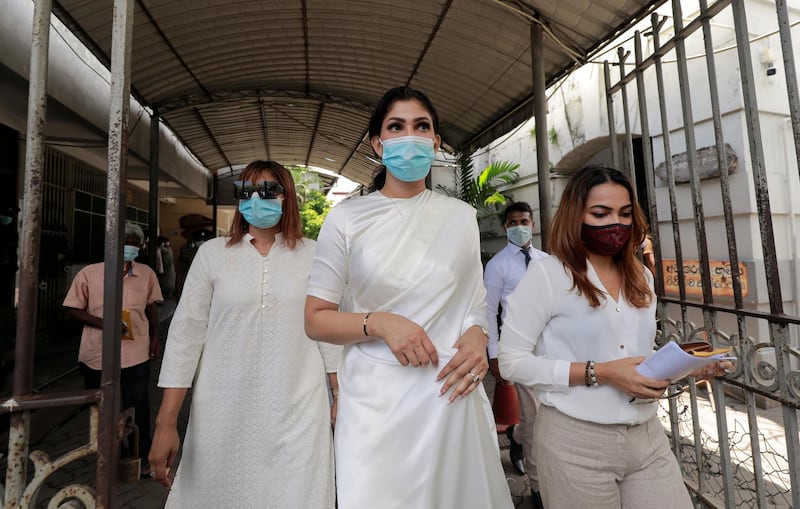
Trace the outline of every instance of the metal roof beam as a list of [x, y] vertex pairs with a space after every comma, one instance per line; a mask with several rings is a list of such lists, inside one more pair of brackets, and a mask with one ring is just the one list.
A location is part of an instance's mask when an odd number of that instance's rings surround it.
[[262, 134], [265, 148], [265, 152], [267, 160], [271, 160], [270, 147], [268, 137], [267, 124], [264, 109], [263, 99], [259, 96], [259, 105], [258, 103], [260, 117]]
[[305, 75], [305, 92], [307, 96], [310, 92], [310, 68], [309, 45], [308, 17], [307, 0], [301, 0], [303, 35], [304, 53]]
[[343, 171], [347, 166], [349, 162], [355, 154], [360, 146], [363, 142], [369, 131], [368, 132], [368, 128], [359, 139], [358, 143], [354, 146], [350, 153], [340, 168], [338, 172], [341, 175]]
[[198, 120], [204, 129], [206, 133], [217, 150], [232, 172], [233, 170], [232, 165], [230, 161], [219, 144], [216, 138], [208, 125], [204, 119], [198, 108], [194, 108], [194, 112]]
[[[520, 123], [531, 116], [532, 109], [531, 102], [534, 97], [530, 94], [521, 99], [506, 110], [500, 113], [490, 120], [473, 135], [463, 142], [459, 148], [466, 149], [473, 145], [482, 146], [488, 143], [487, 135], [498, 125], [513, 115], [528, 111], [525, 118], [520, 118]], [[643, 19], [668, 0], [655, 0], [646, 5], [631, 17], [626, 18], [624, 22], [617, 26], [613, 35], [609, 38], [600, 40], [585, 51], [585, 60], [589, 61], [614, 41], [616, 35], [623, 32]], [[569, 74], [580, 65], [575, 61], [570, 65], [566, 66], [552, 75], [547, 80], [546, 87], [550, 86]], [[502, 5], [502, 0], [493, 0]], [[726, 6], [728, 2], [723, 2]]]
[[181, 65], [195, 82], [198, 86], [206, 95], [210, 95], [209, 92], [189, 67], [180, 55], [161, 28], [150, 13], [146, 6], [144, 5], [143, 0], [136, 0], [145, 15], [156, 31]]
[[312, 134], [312, 137], [310, 141], [307, 154], [305, 160], [305, 167], [308, 168], [310, 158], [318, 131], [322, 115], [324, 110], [325, 104], [323, 101], [319, 106], [315, 123]]
[[[82, 27], [57, 0], [53, 0], [52, 7], [52, 12], [72, 33], [98, 60], [103, 66], [110, 70], [110, 58], [97, 43]], [[130, 87], [130, 94], [142, 105], [148, 104], [142, 95], [131, 82]]]
[[307, 93], [296, 90], [257, 89], [219, 90], [210, 91], [209, 95], [197, 94], [171, 99], [154, 105], [162, 115], [211, 103], [240, 101], [250, 99], [257, 100], [274, 98], [309, 99], [337, 105], [371, 114], [374, 106], [344, 97], [322, 93], [311, 92]]
[[416, 75], [422, 62], [438, 32], [454, 0], [448, 0], [439, 16], [435, 25], [429, 36], [427, 41], [415, 64], [415, 65], [406, 82], [406, 86], [409, 86], [411, 82]]

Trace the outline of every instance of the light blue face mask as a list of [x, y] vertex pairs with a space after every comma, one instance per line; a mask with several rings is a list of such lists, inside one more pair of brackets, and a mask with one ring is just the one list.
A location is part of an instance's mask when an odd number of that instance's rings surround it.
[[405, 136], [381, 141], [383, 147], [382, 162], [394, 177], [404, 182], [414, 182], [424, 179], [429, 172], [435, 155], [434, 148], [434, 139], [416, 136]]
[[11, 224], [11, 223], [13, 219], [11, 216], [1, 215], [0, 216], [0, 225], [4, 225], [3, 226]]
[[518, 225], [507, 229], [507, 237], [510, 242], [519, 247], [523, 247], [531, 240], [532, 234], [532, 229], [530, 226]]
[[239, 200], [239, 210], [247, 222], [254, 227], [264, 229], [273, 227], [280, 221], [282, 214], [282, 200], [277, 198], [275, 199], [263, 199], [256, 193], [249, 199]]
[[130, 262], [135, 260], [139, 253], [140, 248], [136, 246], [128, 245], [124, 245], [123, 256], [123, 261]]

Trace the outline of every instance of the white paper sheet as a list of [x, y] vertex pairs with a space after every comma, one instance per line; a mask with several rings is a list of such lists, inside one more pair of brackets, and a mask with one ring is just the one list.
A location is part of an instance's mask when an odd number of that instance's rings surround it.
[[700, 357], [692, 355], [682, 350], [676, 342], [671, 341], [652, 354], [635, 368], [639, 373], [652, 379], [675, 381], [706, 365], [722, 360], [731, 360], [736, 358], [730, 356], [729, 352], [707, 357]]

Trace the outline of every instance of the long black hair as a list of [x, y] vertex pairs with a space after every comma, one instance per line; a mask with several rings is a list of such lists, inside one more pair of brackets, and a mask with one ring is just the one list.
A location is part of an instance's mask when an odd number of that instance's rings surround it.
[[[382, 126], [384, 119], [395, 102], [399, 101], [416, 100], [426, 109], [431, 116], [433, 124], [433, 129], [435, 134], [439, 134], [439, 119], [435, 109], [431, 101], [425, 94], [420, 91], [407, 86], [403, 86], [390, 89], [385, 93], [378, 102], [371, 116], [368, 127], [368, 137], [371, 141], [374, 136], [380, 136]], [[373, 174], [373, 180], [369, 188], [370, 192], [382, 189], [385, 184], [386, 178], [386, 167], [383, 165], [379, 165]], [[431, 189], [431, 178], [429, 173], [426, 177], [426, 188]]]

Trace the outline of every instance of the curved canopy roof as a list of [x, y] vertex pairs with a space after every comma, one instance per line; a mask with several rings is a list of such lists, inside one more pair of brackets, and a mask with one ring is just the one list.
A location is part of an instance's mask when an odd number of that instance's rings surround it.
[[[326, 168], [359, 182], [369, 182], [375, 163], [366, 135], [370, 110], [387, 88], [407, 84], [427, 93], [439, 111], [442, 138], [450, 147], [467, 149], [485, 144], [532, 116], [531, 23], [543, 25], [546, 84], [550, 84], [589, 58], [599, 47], [663, 2], [650, 0], [271, 0], [136, 0], [132, 60], [132, 91], [142, 103], [155, 109], [205, 166], [214, 170], [261, 159]], [[56, 0], [53, 11], [106, 64], [111, 46], [112, 3], [89, 0]]]

